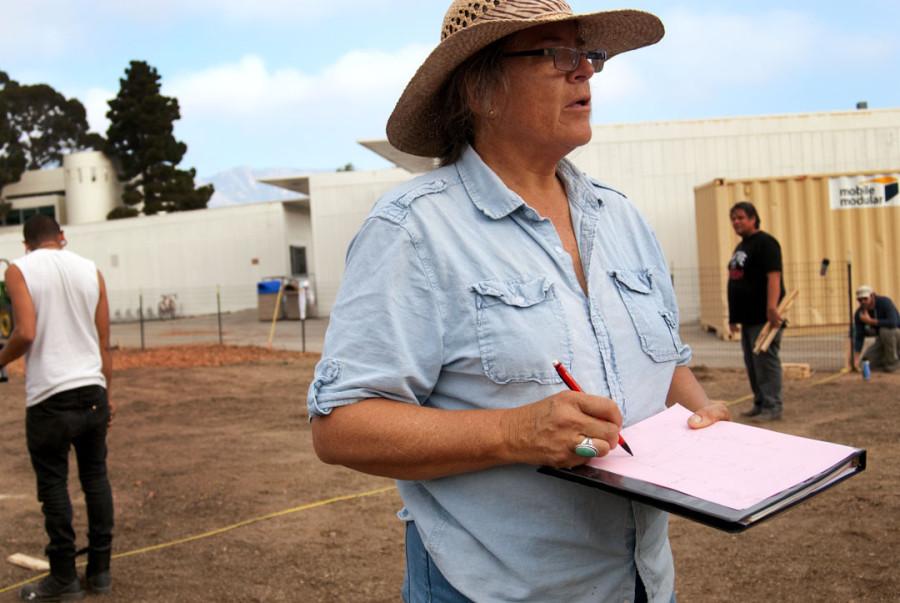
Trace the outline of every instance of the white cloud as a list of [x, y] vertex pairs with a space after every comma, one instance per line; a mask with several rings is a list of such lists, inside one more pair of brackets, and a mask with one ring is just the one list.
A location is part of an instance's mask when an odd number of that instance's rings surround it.
[[313, 78], [298, 71], [290, 69], [270, 71], [262, 59], [254, 55], [248, 55], [237, 62], [212, 67], [199, 72], [177, 75], [167, 85], [164, 81], [165, 92], [178, 98], [183, 114], [203, 115], [206, 119], [226, 117], [245, 119], [259, 118], [299, 102], [310, 94], [313, 86]]
[[643, 94], [647, 84], [633, 62], [629, 62], [625, 57], [615, 57], [604, 66], [604, 70], [591, 78], [592, 100], [595, 104], [605, 104], [622, 102]]
[[350, 12], [375, 11], [406, 6], [415, 7], [414, 0], [258, 0], [252, 3], [245, 0], [192, 0], [188, 2], [181, 0], [132, 0], [126, 3], [119, 0], [101, 0], [99, 3], [107, 13], [145, 20], [164, 21], [200, 16], [208, 18], [212, 16], [220, 17], [230, 21], [256, 21], [260, 22], [273, 21], [281, 23], [287, 20], [295, 20], [299, 22], [308, 22], [332, 15]]
[[690, 95], [706, 94], [726, 86], [765, 85], [788, 76], [816, 59], [816, 51], [831, 43], [830, 34], [806, 14], [783, 10], [751, 15], [675, 12], [666, 17], [667, 35], [656, 54], [664, 79], [682, 82], [677, 92]]
[[361, 49], [348, 52], [318, 72], [308, 72], [293, 68], [275, 68], [257, 55], [248, 55], [235, 62], [218, 65], [199, 71], [177, 74], [163, 82], [162, 93], [178, 98], [182, 117], [176, 126], [176, 135], [189, 144], [188, 162], [198, 166], [202, 173], [235, 165], [300, 165], [311, 168], [338, 165], [348, 160], [365, 162], [368, 153], [360, 153], [354, 141], [364, 138], [382, 136], [387, 118], [407, 82], [430, 49], [423, 46], [411, 46], [392, 52]]
[[0, 55], [6, 59], [21, 57], [32, 59], [66, 57], [87, 47], [97, 47], [97, 36], [104, 37], [135, 27], [171, 27], [176, 24], [195, 21], [199, 19], [241, 25], [248, 23], [309, 25], [327, 17], [346, 14], [349, 18], [357, 19], [417, 9], [417, 0], [258, 0], [251, 2], [244, 0], [95, 0], [91, 2], [73, 2], [69, 0], [4, 0], [0, 5]]
[[356, 123], [374, 115], [384, 113], [397, 98], [408, 80], [428, 51], [424, 46], [411, 46], [395, 52], [357, 50], [349, 52], [319, 73], [306, 73], [293, 68], [272, 69], [259, 56], [249, 55], [236, 62], [212, 67], [199, 72], [176, 75], [169, 84], [163, 83], [164, 93], [178, 97], [184, 120], [201, 120], [234, 127], [252, 129], [258, 124], [282, 123], [288, 128], [292, 124], [313, 124], [331, 116], [342, 115]]
[[108, 101], [116, 96], [116, 92], [100, 88], [90, 88], [79, 97], [85, 107], [87, 115], [87, 119], [91, 130], [105, 136], [109, 123], [105, 113], [109, 110]]
[[[60, 56], [81, 34], [73, 3], [62, 3], [57, 0], [31, 0], [4, 2], [0, 14], [0, 53], [6, 60], [19, 56], [27, 56], [31, 58], [43, 58]], [[13, 79], [18, 79], [15, 74], [9, 73]]]

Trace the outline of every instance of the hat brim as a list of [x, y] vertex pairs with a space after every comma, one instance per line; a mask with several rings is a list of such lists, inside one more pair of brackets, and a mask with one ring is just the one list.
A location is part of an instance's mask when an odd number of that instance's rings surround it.
[[579, 25], [579, 33], [588, 48], [603, 48], [611, 58], [621, 53], [657, 43], [666, 32], [659, 18], [649, 13], [635, 10], [617, 10], [575, 15], [549, 15], [540, 19], [509, 19], [479, 22], [450, 36], [438, 45], [424, 61], [406, 87], [387, 123], [387, 138], [394, 147], [409, 154], [427, 157], [439, 157], [445, 150], [448, 144], [439, 126], [441, 105], [436, 97], [455, 69], [480, 50], [492, 43], [514, 33], [533, 27], [557, 22], [576, 21]]

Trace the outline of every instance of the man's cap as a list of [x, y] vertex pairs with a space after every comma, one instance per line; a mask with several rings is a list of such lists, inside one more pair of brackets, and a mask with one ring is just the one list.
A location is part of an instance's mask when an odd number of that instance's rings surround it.
[[868, 299], [872, 295], [873, 291], [872, 287], [868, 285], [862, 285], [857, 288], [855, 294], [857, 299]]

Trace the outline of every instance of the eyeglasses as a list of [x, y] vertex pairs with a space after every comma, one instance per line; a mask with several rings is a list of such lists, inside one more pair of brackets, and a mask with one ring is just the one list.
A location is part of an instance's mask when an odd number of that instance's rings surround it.
[[607, 53], [604, 49], [584, 50], [562, 47], [516, 51], [504, 53], [503, 57], [551, 56], [554, 60], [554, 66], [557, 70], [568, 73], [576, 71], [581, 62], [582, 58], [586, 58], [590, 61], [595, 73], [602, 71], [604, 64], [608, 57]]

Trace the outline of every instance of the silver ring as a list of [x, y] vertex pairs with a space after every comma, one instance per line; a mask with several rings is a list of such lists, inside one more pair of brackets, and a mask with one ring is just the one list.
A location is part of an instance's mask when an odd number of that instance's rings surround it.
[[577, 445], [576, 445], [574, 450], [576, 454], [583, 457], [592, 458], [598, 456], [599, 452], [590, 437], [586, 437]]

